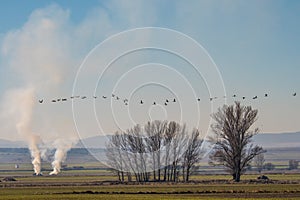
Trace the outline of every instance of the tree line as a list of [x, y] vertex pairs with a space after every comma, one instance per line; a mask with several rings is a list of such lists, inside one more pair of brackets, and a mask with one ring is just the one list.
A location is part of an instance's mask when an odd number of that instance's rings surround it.
[[[108, 144], [106, 153], [107, 161], [122, 182], [135, 180], [139, 182], [156, 181], [169, 181], [173, 182], [182, 181], [189, 181], [191, 175], [194, 171], [197, 163], [201, 160], [203, 154], [202, 149], [203, 140], [198, 129], [194, 128], [190, 133], [186, 126], [173, 121], [153, 121], [146, 123], [143, 127], [140, 125], [135, 125], [134, 127], [123, 132], [117, 132], [111, 136]], [[239, 101], [232, 105], [225, 105], [212, 115], [213, 122], [211, 129], [215, 135], [208, 140], [214, 144], [209, 157], [211, 165], [223, 165], [232, 176], [234, 181], [239, 182], [241, 176], [246, 170], [254, 158], [265, 152], [262, 147], [252, 144], [251, 138], [258, 133], [258, 129], [250, 130], [250, 128], [257, 119], [258, 111], [249, 106], [242, 106]]]
[[118, 175], [119, 181], [132, 181], [134, 179], [139, 182], [152, 181], [170, 181], [174, 182], [179, 181], [181, 176], [183, 181], [188, 181], [190, 176], [194, 169], [196, 163], [200, 161], [201, 155], [201, 147], [203, 140], [201, 139], [199, 131], [195, 128], [190, 134], [185, 126], [173, 121], [153, 121], [148, 123], [143, 127], [137, 125], [123, 132], [117, 132], [111, 136], [110, 140], [107, 146], [106, 156], [108, 160], [109, 165], [113, 167], [116, 174]]

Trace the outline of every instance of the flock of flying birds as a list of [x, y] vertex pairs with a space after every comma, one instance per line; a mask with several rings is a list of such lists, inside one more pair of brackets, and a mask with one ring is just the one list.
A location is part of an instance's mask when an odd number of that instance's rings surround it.
[[[123, 99], [122, 99], [118, 96], [114, 94], [112, 94], [111, 98], [114, 98], [115, 100], [119, 100], [123, 101], [124, 105], [126, 105], [127, 106], [129, 101], [127, 98]], [[52, 99], [51, 102], [53, 103], [64, 102], [68, 101], [68, 98], [58, 98], [56, 99]], [[89, 97], [85, 96], [72, 96], [69, 98], [70, 100], [75, 99], [86, 99]], [[176, 103], [176, 98], [175, 98], [172, 100], [166, 99], [164, 103], [165, 107], [166, 106], [170, 103]], [[219, 97], [210, 97], [209, 100], [211, 101], [218, 98]], [[142, 104], [144, 104], [145, 101], [142, 98], [139, 103]], [[44, 103], [44, 99], [40, 99], [39, 102], [40, 104]], [[257, 94], [256, 96], [252, 97], [253, 100], [258, 99], [258, 98]], [[266, 92], [264, 95], [264, 98], [266, 98], [269, 96]], [[298, 94], [296, 92], [291, 95], [294, 97]], [[102, 99], [107, 99], [107, 96], [102, 96]], [[152, 105], [156, 105], [157, 104], [155, 100], [152, 104]], [[199, 98], [195, 99], [199, 102], [202, 100]], [[244, 100], [247, 98], [244, 96], [242, 96], [242, 99]], [[232, 97], [235, 98], [238, 96], [234, 94]], [[95, 99], [99, 98], [96, 96], [91, 97]], [[226, 98], [226, 96], [223, 96], [223, 98]]]

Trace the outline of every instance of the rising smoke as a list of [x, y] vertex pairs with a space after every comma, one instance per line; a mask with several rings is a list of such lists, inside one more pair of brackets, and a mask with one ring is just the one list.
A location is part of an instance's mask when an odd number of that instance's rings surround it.
[[[31, 154], [33, 167], [35, 176], [41, 174], [41, 166], [42, 160], [49, 160], [44, 157], [46, 149], [56, 149], [52, 162], [53, 170], [53, 174], [59, 173], [61, 168], [61, 164], [65, 159], [68, 151], [76, 141], [77, 139], [72, 123], [70, 104], [63, 105], [56, 108], [49, 104], [39, 105], [38, 98], [52, 98], [56, 96], [69, 95], [71, 90], [66, 87], [72, 80], [73, 76], [67, 79], [71, 66], [74, 66], [73, 60], [70, 55], [72, 50], [68, 36], [71, 30], [68, 25], [69, 13], [56, 6], [50, 6], [46, 8], [34, 11], [29, 18], [28, 22], [18, 30], [7, 33], [1, 44], [2, 61], [15, 75], [13, 80], [23, 87], [17, 87], [7, 90], [2, 98], [1, 107], [1, 122], [7, 126], [6, 132], [17, 132], [20, 137], [27, 142]], [[57, 115], [60, 117], [52, 117]]]
[[52, 165], [53, 171], [48, 174], [51, 175], [57, 175], [61, 170], [61, 166], [62, 162], [66, 159], [67, 152], [72, 146], [73, 145], [69, 142], [65, 143], [65, 142], [61, 140], [58, 140], [55, 142], [57, 146], [58, 145], [54, 155], [54, 162], [53, 160]]
[[[70, 11], [62, 9], [60, 6], [54, 4], [41, 9], [34, 10], [24, 25], [18, 29], [0, 35], [0, 45], [1, 49], [0, 60], [0, 67], [3, 67], [7, 73], [10, 88], [6, 88], [6, 93], [2, 95], [0, 118], [1, 116], [1, 133], [13, 133], [17, 131], [20, 136], [27, 142], [31, 153], [35, 174], [41, 173], [41, 159], [48, 160], [49, 156], [45, 153], [47, 149], [56, 149], [52, 162], [53, 170], [53, 174], [57, 174], [61, 169], [61, 163], [65, 160], [67, 152], [76, 142], [78, 137], [74, 127], [72, 116], [71, 106], [69, 102], [63, 105], [53, 104], [49, 103], [52, 98], [67, 97], [71, 95], [73, 81], [79, 65], [90, 50], [96, 45], [112, 34], [119, 32], [114, 25], [106, 10], [100, 7], [92, 10], [82, 21], [75, 25], [70, 18]], [[138, 19], [143, 19], [139, 16], [146, 14], [142, 13], [131, 12], [128, 2], [112, 1], [106, 3], [108, 7], [115, 11], [120, 21], [116, 21], [113, 23], [120, 23], [131, 27], [141, 23]], [[132, 2], [131, 6], [138, 6], [147, 8], [148, 11], [153, 9], [150, 3]], [[41, 97], [45, 100], [43, 105], [39, 105], [38, 101]], [[145, 19], [152, 21], [155, 14], [151, 15]], [[88, 74], [87, 81], [90, 79], [90, 76], [95, 74]], [[88, 132], [93, 134], [94, 129], [90, 129]]]
[[41, 151], [39, 148], [39, 144], [41, 144], [41, 140], [39, 135], [33, 133], [32, 126], [33, 111], [35, 106], [34, 93], [34, 88], [30, 87], [23, 89], [13, 90], [7, 93], [4, 102], [5, 107], [11, 112], [5, 113], [8, 115], [9, 119], [15, 121], [17, 131], [19, 135], [27, 141], [29, 149], [31, 153], [33, 167], [35, 175], [41, 174]]

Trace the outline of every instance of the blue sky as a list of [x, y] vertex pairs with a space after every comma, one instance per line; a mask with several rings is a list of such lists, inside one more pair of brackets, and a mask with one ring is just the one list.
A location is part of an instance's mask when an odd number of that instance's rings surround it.
[[[299, 119], [300, 105], [299, 97], [292, 98], [292, 93], [296, 92], [300, 93], [300, 2], [295, 0], [285, 1], [230, 1], [115, 1], [78, 1], [45, 1], [31, 0], [25, 1], [5, 0], [0, 2], [0, 39], [1, 51], [0, 76], [0, 86], [1, 98], [5, 100], [5, 94], [9, 91], [30, 84], [36, 85], [44, 84], [42, 80], [46, 80], [49, 74], [62, 70], [62, 74], [67, 72], [70, 77], [74, 77], [79, 66], [86, 54], [96, 45], [113, 34], [130, 29], [147, 26], [163, 27], [179, 31], [193, 38], [206, 49], [220, 70], [228, 96], [234, 95], [251, 97], [257, 95], [261, 98], [257, 101], [247, 99], [243, 102], [259, 109], [260, 115], [256, 125], [264, 132], [287, 132], [300, 130]], [[38, 97], [61, 95], [65, 92], [69, 95], [71, 91], [72, 78], [66, 82], [59, 82], [60, 91], [51, 86], [52, 95], [44, 92], [37, 92]], [[49, 19], [56, 27], [51, 32], [45, 31], [41, 19]], [[49, 68], [39, 69], [43, 62], [48, 60]], [[203, 107], [202, 115], [209, 117], [210, 112]], [[62, 76], [48, 81], [56, 85]], [[186, 68], [176, 67], [184, 73], [190, 74]], [[112, 125], [107, 128], [107, 133], [112, 131], [116, 128]], [[264, 93], [269, 93], [268, 99], [262, 98]], [[55, 115], [54, 111], [49, 113], [49, 118]], [[54, 46], [60, 47], [58, 51], [53, 50]], [[234, 99], [230, 98], [227, 103], [232, 103]], [[160, 58], [153, 54], [153, 58]], [[12, 130], [8, 127], [5, 131]], [[1, 134], [2, 138], [7, 137]], [[206, 128], [202, 128], [204, 133]]]

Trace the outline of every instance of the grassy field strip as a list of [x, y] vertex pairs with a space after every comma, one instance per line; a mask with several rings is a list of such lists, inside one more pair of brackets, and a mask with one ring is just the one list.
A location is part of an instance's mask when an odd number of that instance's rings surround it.
[[97, 186], [69, 186], [59, 187], [55, 186], [49, 187], [38, 187], [38, 191], [35, 187], [9, 188], [0, 188], [0, 193], [8, 195], [12, 193], [18, 193], [20, 192], [29, 194], [36, 193], [43, 194], [66, 193], [90, 191], [94, 192], [105, 193], [105, 192], [112, 193], [114, 192], [121, 193], [119, 192], [128, 193], [146, 192], [161, 193], [188, 192], [202, 193], [207, 192], [218, 193], [222, 192], [227, 193], [227, 192], [232, 193], [238, 192], [243, 193], [247, 192], [248, 193], [264, 192], [265, 193], [295, 193], [300, 192], [300, 184], [279, 185], [275, 184], [267, 185], [249, 185], [245, 184], [241, 185], [180, 185], [152, 184], [154, 185], [119, 185]]
[[[32, 200], [39, 199], [43, 200], [46, 199], [83, 199], [87, 200], [92, 199], [108, 199], [112, 200], [117, 199], [172, 199], [226, 199], [243, 199], [247, 198], [249, 200], [256, 199], [267, 200], [288, 199], [292, 200], [300, 199], [300, 190], [292, 192], [293, 187], [287, 186], [288, 190], [284, 190], [282, 189], [275, 192], [270, 190], [264, 186], [247, 188], [249, 187], [242, 185], [235, 187], [225, 187], [226, 191], [221, 191], [225, 188], [222, 186], [211, 186], [213, 187], [197, 186], [192, 187], [181, 185], [160, 187], [156, 186], [116, 186], [94, 187], [65, 187], [35, 188], [0, 188], [0, 199], [34, 199]], [[245, 189], [240, 191], [235, 189]], [[259, 188], [261, 190], [255, 190]], [[297, 188], [299, 188], [298, 184]]]
[[263, 200], [299, 200], [300, 198], [298, 197], [285, 197], [287, 198], [279, 197], [274, 197], [274, 195], [268, 195], [265, 197], [260, 198], [260, 197], [237, 196], [231, 197], [233, 196], [203, 195], [199, 196], [199, 195], [163, 195], [155, 195], [151, 194], [145, 195], [117, 194], [104, 194], [98, 195], [88, 194], [80, 195], [75, 194], [71, 195], [40, 195], [20, 196], [20, 195], [5, 197], [0, 197], [0, 199], [7, 200], [14, 200], [19, 199], [23, 200], [27, 199], [36, 200], [51, 200], [55, 199], [74, 200], [83, 200], [81, 199], [89, 200], [93, 200], [97, 199], [102, 200], [121, 200], [119, 199], [126, 200], [149, 200], [158, 199], [170, 200], [179, 199], [192, 200], [196, 199], [209, 200], [220, 200], [218, 199], [227, 200], [233, 200], [231, 199], [240, 200], [244, 199], [251, 200], [258, 200], [256, 199]]

